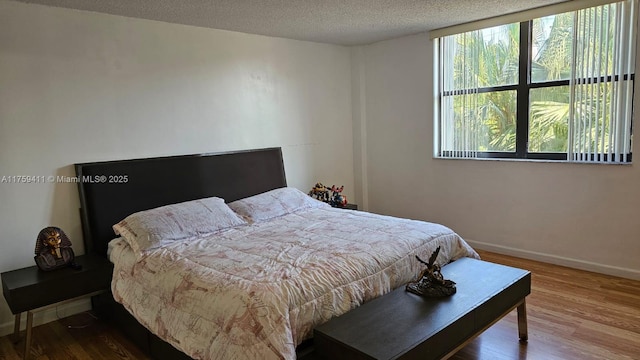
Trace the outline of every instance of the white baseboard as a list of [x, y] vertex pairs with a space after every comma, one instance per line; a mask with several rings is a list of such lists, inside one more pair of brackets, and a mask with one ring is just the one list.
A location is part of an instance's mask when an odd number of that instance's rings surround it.
[[507, 246], [493, 244], [477, 241], [465, 239], [473, 248], [489, 251], [501, 254], [539, 261], [589, 271], [615, 276], [636, 280], [640, 280], [640, 270], [619, 267], [597, 263], [576, 259], [555, 255], [526, 250], [519, 249]]
[[[91, 300], [87, 298], [71, 302], [39, 312], [34, 313], [33, 320], [33, 327], [40, 325], [79, 313], [87, 311], [91, 309]], [[14, 320], [0, 325], [0, 336], [4, 336], [13, 333], [14, 329]], [[23, 313], [21, 317], [21, 330], [26, 329], [26, 313]]]

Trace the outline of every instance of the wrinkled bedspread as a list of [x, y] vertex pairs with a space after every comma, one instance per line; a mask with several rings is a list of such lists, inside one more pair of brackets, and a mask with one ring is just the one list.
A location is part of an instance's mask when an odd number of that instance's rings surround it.
[[162, 339], [195, 359], [296, 359], [295, 346], [311, 336], [314, 327], [361, 304], [415, 279], [423, 267], [415, 259], [416, 254], [425, 260], [440, 245], [441, 249], [437, 262], [442, 265], [463, 256], [478, 257], [476, 253], [453, 231], [441, 225], [342, 209], [324, 208], [295, 213], [261, 223], [240, 226], [215, 235], [178, 243], [159, 249], [137, 261], [127, 244], [121, 238], [110, 242], [110, 259], [115, 265], [112, 289], [114, 297], [142, 324]]

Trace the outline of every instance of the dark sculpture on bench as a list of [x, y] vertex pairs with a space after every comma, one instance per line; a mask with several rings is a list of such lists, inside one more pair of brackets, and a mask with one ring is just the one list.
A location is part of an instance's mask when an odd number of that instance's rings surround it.
[[406, 285], [406, 290], [415, 294], [427, 297], [441, 297], [453, 295], [456, 291], [455, 282], [444, 279], [439, 267], [435, 262], [440, 250], [439, 246], [431, 255], [428, 262], [425, 262], [416, 255], [417, 260], [428, 267], [422, 271], [416, 282], [411, 282]]

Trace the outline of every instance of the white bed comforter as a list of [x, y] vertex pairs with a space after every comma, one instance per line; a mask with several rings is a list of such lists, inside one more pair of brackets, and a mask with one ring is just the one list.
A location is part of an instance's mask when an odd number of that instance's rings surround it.
[[126, 242], [118, 238], [110, 243], [110, 259], [115, 265], [112, 287], [114, 298], [121, 303], [145, 326], [162, 339], [195, 359], [296, 359], [295, 346], [311, 335], [314, 327], [348, 311], [367, 301], [415, 279], [422, 267], [415, 259], [415, 254], [425, 259], [440, 245], [441, 249], [438, 260], [441, 265], [464, 256], [477, 257], [477, 253], [449, 228], [436, 224], [332, 208], [322, 208], [303, 211], [253, 225], [240, 226], [215, 235], [179, 243], [159, 249], [137, 261]]

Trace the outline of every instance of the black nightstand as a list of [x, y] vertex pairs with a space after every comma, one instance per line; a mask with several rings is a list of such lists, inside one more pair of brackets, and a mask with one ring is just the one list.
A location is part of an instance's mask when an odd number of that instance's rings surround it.
[[27, 317], [24, 359], [28, 357], [30, 350], [31, 337], [33, 321], [33, 313], [55, 305], [94, 295], [109, 290], [112, 276], [113, 266], [106, 258], [94, 255], [83, 255], [75, 257], [75, 262], [82, 266], [82, 270], [74, 270], [70, 268], [60, 269], [49, 272], [40, 271], [36, 266], [5, 272], [1, 274], [3, 294], [12, 312], [15, 316], [14, 337], [19, 338], [21, 312], [27, 311]]
[[357, 204], [353, 204], [349, 203], [343, 206], [333, 206], [332, 204], [332, 207], [340, 209], [357, 210], [358, 210], [358, 208]]

